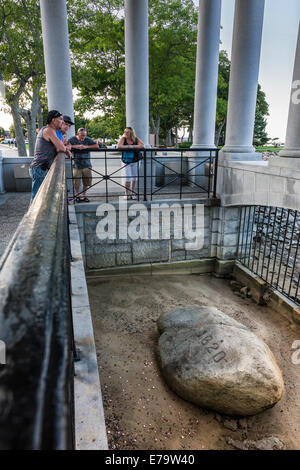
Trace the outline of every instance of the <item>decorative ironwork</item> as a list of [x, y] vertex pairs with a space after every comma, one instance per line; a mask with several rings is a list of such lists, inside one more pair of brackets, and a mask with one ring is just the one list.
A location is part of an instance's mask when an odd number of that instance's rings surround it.
[[[195, 148], [191, 149], [171, 148], [148, 148], [142, 150], [143, 159], [138, 164], [138, 171], [136, 187], [131, 193], [139, 200], [151, 200], [157, 196], [172, 196], [180, 199], [184, 196], [201, 195], [206, 194], [208, 198], [216, 197], [218, 154], [218, 148]], [[122, 194], [125, 188], [122, 171], [127, 165], [120, 161], [121, 151], [117, 149], [91, 149], [90, 152], [100, 152], [102, 156], [92, 156], [92, 183], [87, 190], [88, 195], [94, 198], [105, 198], [107, 203], [112, 197]], [[76, 150], [76, 153], [86, 153], [86, 150]], [[83, 191], [76, 195], [72, 193], [74, 201], [76, 196], [80, 196]], [[73, 176], [73, 181], [80, 178]], [[172, 163], [168, 161], [171, 155]], [[100, 190], [95, 191], [96, 185]], [[72, 166], [74, 163], [74, 158], [72, 158]], [[137, 148], [136, 152], [141, 151]], [[188, 163], [189, 167], [185, 168]], [[160, 178], [161, 182], [157, 183]]]
[[257, 206], [245, 206], [241, 211], [238, 256], [238, 260], [272, 287], [280, 292], [291, 300], [300, 305], [300, 293], [299, 289], [300, 279], [300, 213], [294, 210], [275, 207]]

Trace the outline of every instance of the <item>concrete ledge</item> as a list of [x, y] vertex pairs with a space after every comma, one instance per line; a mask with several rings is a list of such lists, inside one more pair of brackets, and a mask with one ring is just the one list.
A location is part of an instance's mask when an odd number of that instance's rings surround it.
[[225, 260], [215, 259], [214, 266], [214, 275], [217, 277], [225, 277], [231, 274], [232, 274], [233, 270], [235, 266], [235, 260]]
[[280, 292], [272, 291], [268, 297], [266, 301], [267, 305], [290, 320], [298, 326], [300, 327], [300, 308], [294, 302], [290, 300], [282, 294]]
[[158, 263], [151, 263], [132, 266], [126, 266], [111, 268], [107, 268], [91, 270], [87, 272], [87, 279], [95, 278], [99, 277], [118, 276], [153, 275], [166, 274], [179, 274], [181, 273], [185, 274], [208, 273], [212, 273], [214, 269], [215, 259], [213, 258], [207, 258], [209, 259], [187, 260], [174, 262]]
[[288, 319], [296, 325], [300, 326], [300, 309], [298, 305], [279, 292], [270, 287], [268, 284], [259, 277], [251, 272], [250, 270], [238, 263], [234, 265], [233, 275], [237, 281], [251, 289], [252, 299], [258, 304], [267, 306], [271, 308]]
[[9, 192], [31, 192], [31, 188], [32, 182], [28, 171], [29, 165], [32, 161], [32, 157], [4, 157], [2, 162], [4, 189]]
[[259, 305], [265, 305], [263, 298], [264, 294], [269, 288], [268, 284], [264, 281], [258, 276], [253, 273], [249, 269], [238, 263], [233, 267], [233, 275], [239, 282], [245, 286], [249, 287], [251, 289], [252, 299]]
[[[178, 199], [171, 198], [159, 199], [155, 199], [151, 201], [143, 201], [142, 199], [133, 201], [129, 200], [124, 202], [121, 195], [121, 210], [126, 210], [132, 205], [142, 203], [145, 207], [150, 208], [152, 204], [170, 204], [170, 205], [175, 203], [180, 204], [201, 204], [207, 206], [220, 206], [220, 198], [188, 198]], [[105, 203], [104, 199], [103, 201], [75, 204], [74, 206], [77, 214], [82, 213], [96, 212], [98, 206]], [[119, 201], [109, 201], [109, 204], [112, 204], [115, 208], [119, 207]]]
[[[255, 165], [243, 162], [224, 162], [219, 167], [219, 174], [217, 186], [217, 191], [221, 196], [222, 205], [226, 207], [231, 206], [260, 205], [279, 207], [295, 210], [299, 210], [300, 200], [299, 194], [300, 180], [300, 171], [276, 166], [264, 165], [269, 162], [260, 162], [260, 165]], [[285, 158], [278, 158], [279, 163]], [[272, 163], [276, 163], [271, 159], [270, 164]]]
[[71, 251], [73, 258], [71, 265], [72, 295], [72, 311], [74, 328], [75, 344], [80, 351], [80, 361], [74, 363], [75, 372], [74, 385], [75, 415], [75, 438], [77, 450], [107, 450], [108, 448], [103, 406], [97, 359], [89, 300], [81, 251], [80, 244], [79, 234], [74, 206], [69, 206]]

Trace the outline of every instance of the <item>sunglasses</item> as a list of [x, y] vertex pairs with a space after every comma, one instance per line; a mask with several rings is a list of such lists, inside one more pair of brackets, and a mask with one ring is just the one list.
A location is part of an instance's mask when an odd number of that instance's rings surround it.
[[78, 132], [86, 132], [86, 129], [85, 128], [82, 128], [78, 129]]

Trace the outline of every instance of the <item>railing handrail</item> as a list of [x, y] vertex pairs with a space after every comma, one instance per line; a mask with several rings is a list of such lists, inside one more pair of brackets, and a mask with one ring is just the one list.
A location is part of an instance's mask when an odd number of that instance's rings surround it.
[[[140, 148], [135, 149], [130, 147], [130, 151], [134, 151], [155, 152], [161, 152], [166, 151], [170, 152], [174, 151], [179, 152], [187, 152], [191, 153], [199, 151], [218, 152], [220, 150], [216, 147], [200, 147], [190, 148], [170, 147], [146, 147]], [[76, 153], [99, 152], [103, 153], [108, 152], [122, 152], [126, 149], [114, 148], [110, 148], [98, 148], [84, 149], [83, 150], [77, 149], [73, 149], [72, 152]]]
[[67, 214], [67, 192], [65, 174], [65, 155], [59, 152], [32, 204], [20, 223], [14, 236], [0, 261], [0, 339], [6, 344], [6, 364], [0, 367], [0, 449], [66, 449], [73, 448], [73, 427], [72, 398], [73, 376], [72, 347], [72, 326], [70, 305], [68, 225]]

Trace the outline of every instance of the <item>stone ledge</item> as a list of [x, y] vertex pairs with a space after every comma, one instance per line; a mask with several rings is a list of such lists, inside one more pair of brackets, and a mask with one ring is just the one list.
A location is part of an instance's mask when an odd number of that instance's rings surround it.
[[[134, 204], [140, 203], [144, 205], [148, 208], [150, 208], [152, 204], [164, 204], [162, 203], [172, 204], [176, 203], [183, 204], [200, 204], [208, 207], [211, 206], [220, 206], [220, 198], [195, 198], [171, 199], [165, 198], [167, 199], [155, 199], [151, 201], [142, 201], [144, 200], [127, 201], [127, 204], [123, 201], [123, 210], [125, 210], [125, 206], [127, 206], [127, 209]], [[105, 203], [105, 201], [97, 201], [99, 202], [82, 203], [71, 206], [74, 207], [77, 215], [81, 213], [95, 213], [98, 206]], [[119, 201], [112, 201], [108, 203], [117, 208], [119, 207]]]
[[[252, 297], [253, 300], [260, 305], [264, 305], [271, 308], [295, 324], [300, 328], [300, 309], [298, 305], [279, 292], [274, 290], [264, 281], [245, 267], [238, 263], [234, 265], [233, 276], [240, 282], [251, 289]], [[264, 295], [268, 290], [268, 295], [264, 297]]]
[[[95, 345], [91, 315], [85, 275], [81, 253], [79, 252], [80, 248], [79, 233], [75, 223], [72, 227], [71, 252], [76, 251], [76, 258], [71, 264], [72, 294], [72, 313], [74, 328], [75, 345], [80, 348], [81, 356], [80, 361], [74, 363], [75, 372], [74, 383], [75, 431], [76, 450], [107, 450], [108, 446], [106, 433], [101, 389]], [[74, 206], [69, 206], [70, 219], [74, 221], [75, 211]], [[80, 286], [80, 302], [78, 302], [78, 290]]]
[[170, 273], [176, 274], [185, 273], [183, 274], [191, 273], [189, 274], [200, 273], [209, 273], [213, 272], [215, 260], [214, 258], [206, 258], [204, 259], [179, 261], [162, 263], [152, 263], [128, 266], [90, 270], [86, 273], [87, 279], [95, 278], [105, 276], [114, 276], [147, 275], [152, 275]]
[[213, 273], [215, 277], [225, 277], [231, 274], [234, 268], [235, 264], [236, 263], [234, 259], [230, 260], [221, 260], [216, 258], [215, 260], [214, 267], [214, 273]]

